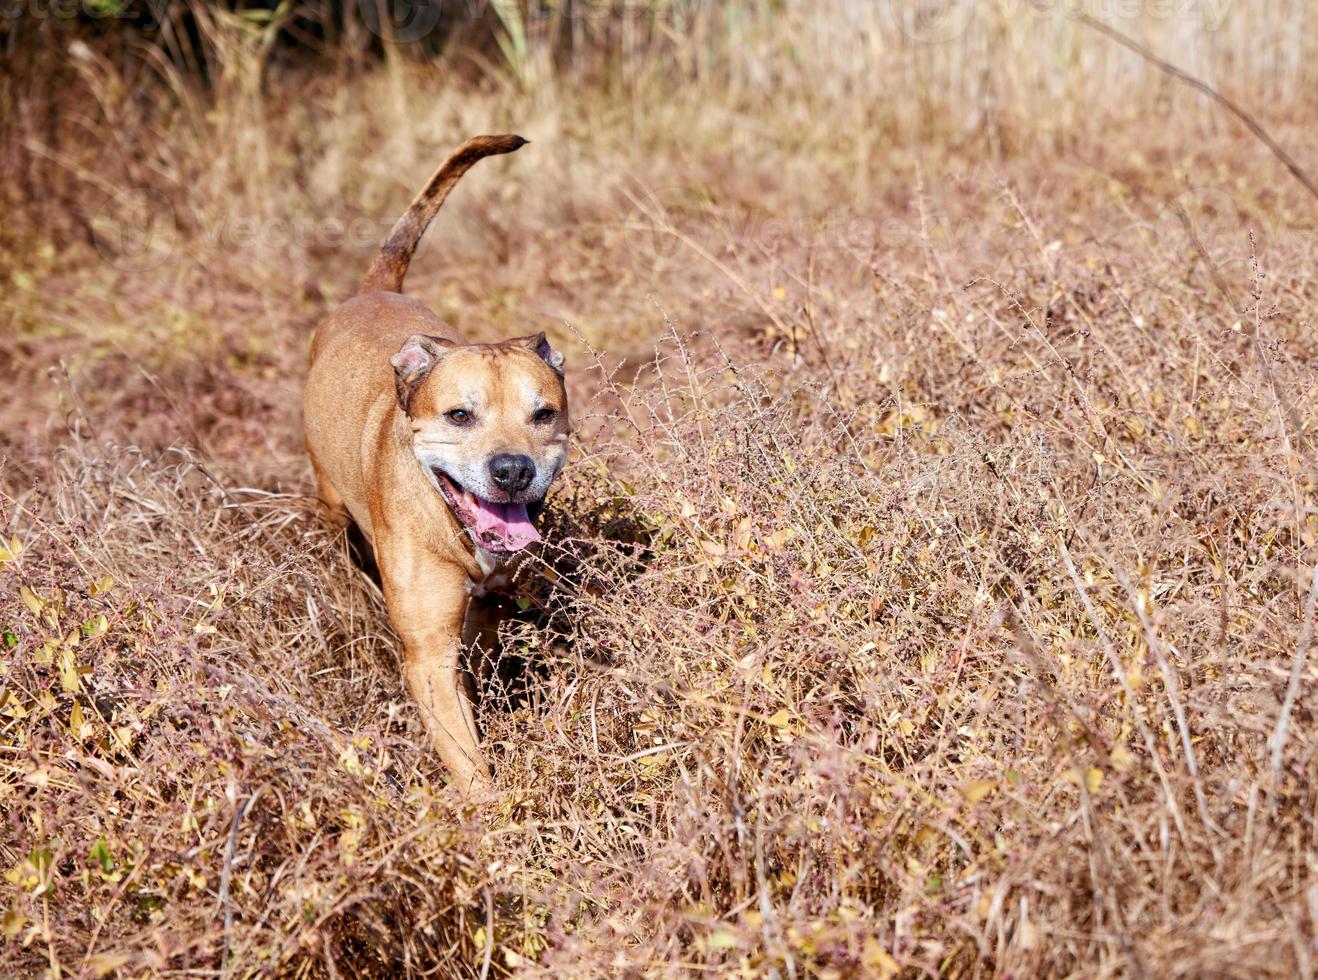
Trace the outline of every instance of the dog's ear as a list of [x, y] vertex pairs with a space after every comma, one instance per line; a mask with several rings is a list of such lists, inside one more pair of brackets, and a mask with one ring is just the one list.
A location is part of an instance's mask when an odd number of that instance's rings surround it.
[[417, 388], [425, 379], [446, 350], [456, 346], [454, 342], [441, 338], [424, 335], [413, 335], [391, 359], [391, 364], [394, 368], [396, 392], [400, 406], [408, 413], [412, 396]]
[[536, 354], [561, 376], [564, 372], [565, 357], [562, 353], [554, 349], [549, 343], [544, 332], [540, 332], [526, 337], [515, 338], [508, 343], [522, 346]]

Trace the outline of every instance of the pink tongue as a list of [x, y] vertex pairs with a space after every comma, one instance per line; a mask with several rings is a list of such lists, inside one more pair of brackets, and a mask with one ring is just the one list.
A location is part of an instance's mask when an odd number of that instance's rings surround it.
[[525, 505], [518, 503], [502, 504], [476, 499], [475, 530], [482, 543], [493, 543], [513, 552], [542, 539], [540, 535], [532, 524]]

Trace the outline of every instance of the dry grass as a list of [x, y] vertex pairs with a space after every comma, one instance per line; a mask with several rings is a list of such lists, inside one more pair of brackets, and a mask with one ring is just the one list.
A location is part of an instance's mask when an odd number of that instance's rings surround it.
[[[22, 164], [0, 245], [6, 266], [1, 530], [12, 555], [0, 562], [0, 852], [5, 974], [570, 975], [1313, 976], [1318, 896], [1318, 725], [1311, 709], [1318, 498], [1314, 463], [1313, 204], [1256, 142], [1092, 36], [1055, 52], [1057, 22], [978, 19], [956, 43], [909, 46], [888, 25], [813, 46], [828, 22], [784, 3], [785, 16], [622, 43], [620, 76], [556, 68], [533, 36], [522, 61], [459, 86], [436, 64], [391, 60], [328, 79], [269, 64], [243, 28], [212, 24], [213, 83], [141, 81], [110, 60], [40, 68], [79, 75], [53, 97], [30, 74], [6, 88], [7, 154]], [[411, 291], [480, 339], [544, 328], [569, 351], [578, 452], [549, 504], [546, 553], [519, 576], [503, 638], [506, 663], [479, 710], [499, 779], [493, 799], [460, 803], [422, 746], [378, 593], [313, 514], [296, 412], [308, 332], [360, 277], [373, 242], [441, 152], [467, 132], [507, 127], [534, 139], [517, 158], [484, 164], [455, 195], [408, 282]], [[1245, 38], [1242, 25], [1269, 5], [1235, 4], [1218, 34], [1153, 23], [1301, 156], [1314, 58], [1289, 58], [1284, 19]], [[111, 249], [126, 215], [101, 204], [126, 190], [167, 207], [145, 257]], [[1052, 81], [1060, 102], [1025, 95], [1036, 70]], [[867, 75], [864, 43], [898, 53]], [[1023, 51], [1056, 53], [1055, 69], [1017, 60]], [[339, 244], [327, 220], [365, 229]]]

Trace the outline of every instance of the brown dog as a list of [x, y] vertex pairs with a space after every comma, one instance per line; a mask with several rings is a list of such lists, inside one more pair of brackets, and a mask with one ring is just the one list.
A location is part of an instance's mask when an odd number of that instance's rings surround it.
[[532, 523], [549, 486], [566, 462], [569, 420], [561, 356], [549, 346], [543, 333], [492, 344], [469, 344], [420, 303], [400, 295], [404, 276], [421, 236], [460, 177], [482, 157], [515, 151], [526, 141], [509, 135], [473, 137], [443, 164], [393, 228], [357, 294], [324, 322], [314, 338], [304, 398], [305, 438], [324, 508], [337, 524], [356, 523], [374, 551], [391, 620], [404, 645], [404, 672], [434, 745], [459, 786], [467, 790], [488, 780], [458, 659], [469, 594], [492, 577], [511, 554], [540, 539]]

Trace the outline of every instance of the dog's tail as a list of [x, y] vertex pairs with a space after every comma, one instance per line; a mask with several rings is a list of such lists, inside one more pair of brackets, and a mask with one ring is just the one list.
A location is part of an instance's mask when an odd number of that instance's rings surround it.
[[400, 292], [412, 257], [422, 236], [456, 183], [475, 163], [486, 156], [514, 152], [528, 142], [517, 135], [487, 135], [470, 138], [443, 163], [394, 226], [366, 275], [358, 292], [385, 291]]

